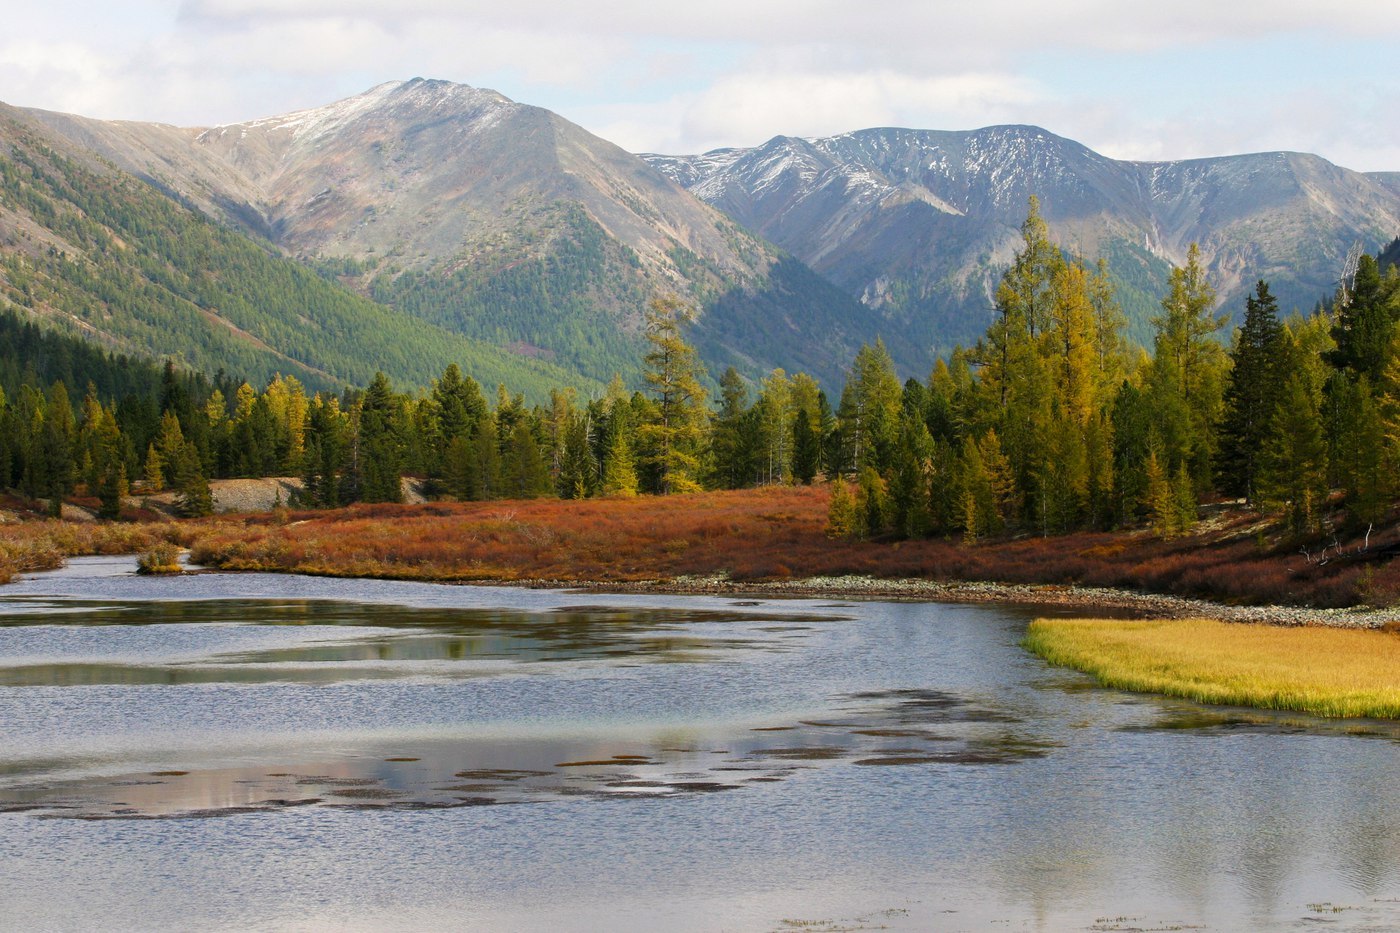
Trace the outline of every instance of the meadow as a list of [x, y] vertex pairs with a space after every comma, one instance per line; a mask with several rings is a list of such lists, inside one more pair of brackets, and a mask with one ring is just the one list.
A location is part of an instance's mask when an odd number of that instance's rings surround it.
[[1305, 712], [1326, 717], [1400, 718], [1400, 634], [1387, 631], [1229, 623], [1206, 619], [1143, 620], [1039, 619], [1031, 623], [1023, 646], [1053, 664], [1089, 673], [1105, 687], [1175, 696], [1203, 703]]

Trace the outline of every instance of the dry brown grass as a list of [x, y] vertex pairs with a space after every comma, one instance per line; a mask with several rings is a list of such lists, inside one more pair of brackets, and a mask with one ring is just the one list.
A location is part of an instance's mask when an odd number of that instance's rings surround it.
[[8, 582], [15, 574], [57, 568], [70, 556], [135, 553], [146, 550], [159, 542], [186, 542], [195, 530], [192, 526], [171, 522], [133, 523], [77, 523], [54, 520], [11, 521], [0, 526], [0, 582]]
[[1223, 512], [1212, 520], [1209, 532], [1163, 542], [1145, 531], [1094, 532], [988, 541], [972, 546], [950, 540], [884, 541], [833, 540], [825, 535], [828, 487], [771, 487], [680, 496], [581, 501], [540, 500], [408, 505], [360, 505], [332, 511], [264, 512], [187, 522], [71, 525], [28, 521], [0, 526], [0, 559], [23, 569], [53, 566], [67, 554], [141, 552], [160, 539], [192, 547], [194, 562], [230, 569], [300, 572], [326, 575], [470, 581], [621, 582], [723, 574], [738, 582], [824, 576], [865, 575], [878, 578], [1104, 586], [1246, 604], [1280, 603], [1312, 606], [1389, 605], [1400, 601], [1400, 527], [1373, 529], [1366, 552], [1357, 541], [1343, 539], [1320, 560], [1322, 542], [1312, 543], [1305, 558], [1298, 543], [1262, 537], [1257, 515]]

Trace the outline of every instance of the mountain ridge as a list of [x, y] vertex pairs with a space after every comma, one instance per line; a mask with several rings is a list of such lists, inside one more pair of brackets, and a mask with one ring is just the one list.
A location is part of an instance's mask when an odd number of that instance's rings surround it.
[[1285, 302], [1306, 308], [1329, 293], [1352, 241], [1378, 246], [1400, 231], [1400, 174], [1373, 176], [1344, 169], [1310, 153], [1275, 152], [1155, 162], [1115, 160], [1040, 127], [1019, 123], [962, 131], [873, 128], [826, 137], [776, 137], [757, 147], [720, 149], [694, 156], [641, 155], [697, 195], [791, 252], [867, 304], [911, 324], [943, 332], [937, 349], [976, 338], [988, 321], [995, 276], [1013, 252], [1029, 196], [1036, 195], [1056, 241], [1072, 252], [1112, 258], [1141, 340], [1146, 326], [1171, 264], [1182, 263], [1190, 242], [1200, 243], [1223, 303], [1230, 311], [1257, 277], [1270, 279]]
[[[776, 136], [760, 146], [718, 149], [696, 156], [633, 155], [548, 110], [514, 101], [490, 89], [417, 78], [387, 82], [325, 106], [218, 126], [187, 128], [2, 107], [0, 113], [39, 128], [70, 157], [133, 174], [176, 201], [256, 238], [378, 304], [401, 327], [448, 334], [597, 380], [619, 370], [636, 382], [642, 344], [640, 313], [651, 295], [673, 291], [702, 311], [692, 334], [712, 370], [732, 364], [752, 378], [776, 366], [809, 371], [834, 389], [859, 344], [883, 337], [902, 372], [923, 375], [936, 354], [978, 339], [991, 319], [996, 279], [1014, 254], [1029, 197], [1037, 195], [1053, 236], [1068, 252], [1108, 259], [1135, 338], [1145, 342], [1171, 267], [1198, 241], [1227, 312], [1257, 278], [1268, 278], [1285, 307], [1308, 308], [1330, 292], [1351, 245], [1383, 246], [1400, 230], [1400, 173], [1355, 173], [1310, 154], [1278, 152], [1156, 162], [1117, 161], [1035, 125], [1016, 124], [961, 131], [873, 128], [826, 137]], [[286, 349], [248, 330], [273, 353]]]
[[[673, 291], [702, 310], [695, 330], [712, 366], [736, 363], [754, 378], [773, 366], [805, 367], [832, 386], [859, 345], [881, 329], [878, 316], [693, 196], [642, 160], [545, 109], [513, 101], [488, 89], [419, 78], [385, 84], [322, 107], [216, 127], [183, 129], [135, 123], [109, 124], [68, 115], [40, 114], [46, 125], [203, 210], [306, 261], [342, 261], [354, 267], [343, 282], [403, 312], [477, 340], [557, 359], [597, 379], [617, 370], [636, 378], [640, 361], [642, 309], [650, 295]], [[796, 323], [811, 318], [836, 337], [818, 353], [801, 352], [777, 336], [785, 327], [746, 329], [741, 318], [761, 315]], [[932, 357], [890, 332], [891, 350], [910, 371], [925, 369]], [[549, 280], [560, 267], [585, 263], [568, 295], [553, 293]], [[769, 334], [756, 345], [739, 342], [738, 333]]]

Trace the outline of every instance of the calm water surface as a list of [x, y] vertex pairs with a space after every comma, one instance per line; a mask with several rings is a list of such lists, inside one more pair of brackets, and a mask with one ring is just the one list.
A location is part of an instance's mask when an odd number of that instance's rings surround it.
[[609, 595], [256, 575], [137, 578], [126, 558], [92, 558], [0, 589], [0, 927], [12, 929], [583, 929], [666, 930], [921, 929], [1399, 929], [1400, 917], [1400, 727], [1212, 708], [1097, 689], [1083, 676], [1049, 668], [1017, 646], [1032, 611], [1018, 607]]

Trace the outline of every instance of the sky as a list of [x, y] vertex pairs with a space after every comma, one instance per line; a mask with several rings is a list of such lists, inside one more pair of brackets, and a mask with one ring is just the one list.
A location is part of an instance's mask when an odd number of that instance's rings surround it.
[[0, 36], [0, 101], [99, 117], [208, 127], [322, 105], [394, 79], [440, 78], [493, 89], [519, 101], [546, 107], [633, 151], [692, 153], [720, 147], [756, 145], [776, 135], [822, 136], [873, 126], [964, 129], [1002, 123], [1033, 123], [1115, 158], [1176, 159], [1282, 149], [1312, 152], [1361, 171], [1400, 171], [1400, 65], [1400, 20], [1393, 0], [1176, 0], [1149, 4], [1131, 0], [863, 0], [611, 0], [392, 0], [49, 0], [10, 4]]

